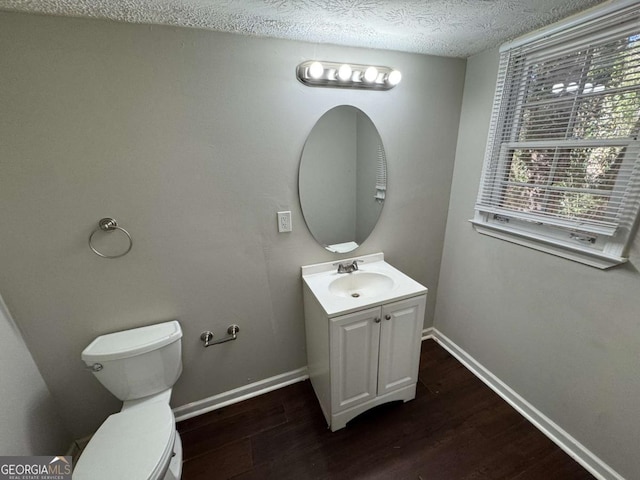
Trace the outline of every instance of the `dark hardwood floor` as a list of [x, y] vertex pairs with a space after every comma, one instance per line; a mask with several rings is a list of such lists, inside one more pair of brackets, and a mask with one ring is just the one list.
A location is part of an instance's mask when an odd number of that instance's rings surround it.
[[345, 429], [333, 433], [328, 429], [309, 381], [298, 383], [255, 398], [178, 423], [184, 447], [183, 480], [216, 479], [401, 479], [424, 480], [490, 479], [547, 480], [593, 479], [591, 475], [561, 450], [433, 340], [423, 341], [416, 399], [406, 403], [397, 402], [380, 406], [352, 420]]

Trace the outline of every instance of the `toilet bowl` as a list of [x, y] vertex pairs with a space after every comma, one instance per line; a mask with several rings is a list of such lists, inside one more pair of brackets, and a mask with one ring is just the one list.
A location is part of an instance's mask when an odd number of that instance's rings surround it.
[[177, 320], [163, 323], [105, 335], [96, 338], [82, 353], [83, 360], [102, 384], [123, 403], [121, 411], [108, 417], [93, 436], [83, 452], [73, 472], [73, 480], [180, 480], [182, 464], [182, 445], [175, 423], [175, 418], [169, 404], [172, 387], [182, 372], [181, 349], [182, 331]]

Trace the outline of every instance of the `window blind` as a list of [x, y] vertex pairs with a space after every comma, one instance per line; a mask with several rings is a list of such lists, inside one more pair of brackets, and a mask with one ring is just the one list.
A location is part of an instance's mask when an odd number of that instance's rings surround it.
[[597, 235], [613, 236], [632, 229], [639, 208], [640, 182], [640, 6], [634, 5], [608, 15], [502, 52], [483, 174], [475, 209], [485, 215], [518, 220]]

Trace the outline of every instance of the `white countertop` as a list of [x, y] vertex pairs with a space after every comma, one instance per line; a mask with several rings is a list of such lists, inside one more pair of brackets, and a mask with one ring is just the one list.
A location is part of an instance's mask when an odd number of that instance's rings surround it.
[[[399, 300], [427, 293], [427, 288], [409, 277], [384, 261], [383, 252], [344, 259], [334, 262], [327, 262], [302, 267], [302, 277], [305, 284], [313, 294], [329, 317], [337, 316]], [[357, 275], [363, 272], [370, 272], [385, 275], [393, 280], [393, 287], [374, 296], [362, 296], [357, 298], [340, 296], [330, 292], [330, 283], [346, 275]], [[337, 273], [337, 263], [350, 263], [358, 259], [358, 270], [352, 273]]]

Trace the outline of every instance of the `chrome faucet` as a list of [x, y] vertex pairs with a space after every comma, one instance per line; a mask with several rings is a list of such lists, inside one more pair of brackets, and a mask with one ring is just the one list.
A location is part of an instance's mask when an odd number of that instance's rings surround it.
[[341, 274], [344, 273], [351, 273], [358, 270], [358, 262], [363, 262], [363, 260], [355, 259], [357, 260], [353, 260], [353, 262], [349, 263], [342, 263], [338, 262], [333, 264], [338, 266], [337, 273]]

